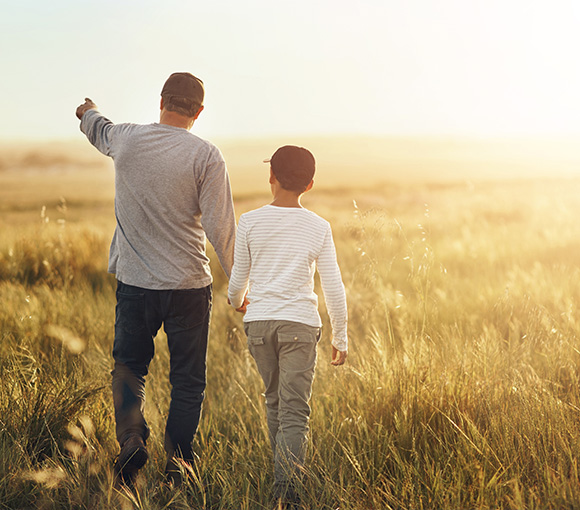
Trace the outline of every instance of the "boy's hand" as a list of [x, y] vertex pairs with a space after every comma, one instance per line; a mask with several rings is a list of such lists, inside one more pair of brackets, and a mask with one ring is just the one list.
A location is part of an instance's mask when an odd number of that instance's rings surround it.
[[85, 103], [84, 103], [77, 107], [76, 111], [76, 115], [80, 120], [86, 111], [87, 111], [91, 109], [97, 109], [97, 105], [89, 98], [85, 98]]
[[247, 296], [244, 296], [244, 299], [242, 304], [241, 307], [237, 308], [236, 307], [236, 311], [241, 313], [244, 314], [246, 313], [247, 306], [249, 303]]
[[[238, 308], [234, 309], [238, 312], [245, 314], [247, 310], [246, 309], [249, 302], [247, 298], [247, 292], [245, 297], [244, 295], [244, 299], [242, 305]], [[231, 305], [231, 302], [229, 298], [227, 299], [227, 303]]]
[[347, 356], [347, 351], [340, 351], [333, 346], [332, 347], [332, 358], [331, 365], [336, 366], [342, 365], [345, 363]]

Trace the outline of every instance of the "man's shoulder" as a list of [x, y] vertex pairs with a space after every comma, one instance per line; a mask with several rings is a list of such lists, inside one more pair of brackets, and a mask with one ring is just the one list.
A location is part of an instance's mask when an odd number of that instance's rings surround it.
[[207, 155], [208, 160], [216, 160], [223, 161], [224, 159], [220, 149], [213, 143], [186, 129], [169, 126], [158, 123], [151, 123], [147, 124], [124, 124], [126, 131], [137, 136], [147, 133], [151, 136], [158, 137], [159, 141], [166, 141], [168, 135], [178, 140], [178, 145], [183, 150], [188, 151], [192, 151], [200, 156]]
[[208, 154], [210, 159], [217, 159], [221, 161], [225, 161], [223, 155], [219, 148], [212, 142], [196, 134], [189, 131], [185, 130], [184, 137], [194, 146], [198, 148], [203, 148], [206, 153]]

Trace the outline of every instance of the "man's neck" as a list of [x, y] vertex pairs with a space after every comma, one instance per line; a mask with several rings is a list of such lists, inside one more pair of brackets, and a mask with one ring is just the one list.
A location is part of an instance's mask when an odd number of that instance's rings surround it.
[[162, 109], [160, 115], [160, 119], [159, 123], [166, 125], [182, 128], [190, 130], [194, 123], [194, 119], [192, 118], [181, 115], [175, 112], [169, 111]]

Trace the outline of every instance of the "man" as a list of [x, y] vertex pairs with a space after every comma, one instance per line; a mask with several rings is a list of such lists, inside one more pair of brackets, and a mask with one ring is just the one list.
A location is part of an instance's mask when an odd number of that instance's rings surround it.
[[112, 379], [117, 439], [121, 448], [115, 467], [116, 480], [131, 486], [138, 471], [148, 460], [146, 444], [150, 431], [143, 415], [145, 396], [145, 377], [154, 354], [154, 338], [162, 324], [167, 335], [170, 358], [171, 399], [165, 433], [165, 447], [167, 454], [166, 474], [170, 482], [180, 483], [178, 457], [187, 462], [193, 462], [192, 441], [198, 426], [206, 382], [206, 355], [212, 298], [211, 273], [205, 250], [205, 236], [211, 243], [228, 278], [232, 267], [236, 225], [229, 179], [223, 157], [216, 146], [188, 132], [203, 109], [204, 89], [202, 81], [189, 73], [174, 73], [167, 80], [161, 93], [160, 122], [146, 125], [114, 124], [97, 111], [95, 104], [88, 98], [76, 110], [81, 130], [100, 152], [113, 158], [115, 165], [115, 211], [117, 223], [110, 250], [109, 270], [118, 280]]

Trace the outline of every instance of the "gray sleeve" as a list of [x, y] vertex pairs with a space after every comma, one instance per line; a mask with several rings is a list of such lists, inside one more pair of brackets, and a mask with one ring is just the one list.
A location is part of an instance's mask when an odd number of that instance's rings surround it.
[[91, 144], [97, 148], [103, 155], [111, 156], [112, 132], [114, 127], [113, 123], [96, 110], [92, 109], [85, 112], [81, 119], [80, 127], [81, 131], [85, 134]]
[[231, 188], [225, 162], [220, 152], [216, 149], [211, 152], [204, 172], [200, 179], [199, 196], [199, 204], [201, 212], [201, 222], [207, 237], [216, 252], [221, 265], [229, 279], [233, 265], [236, 225]]

